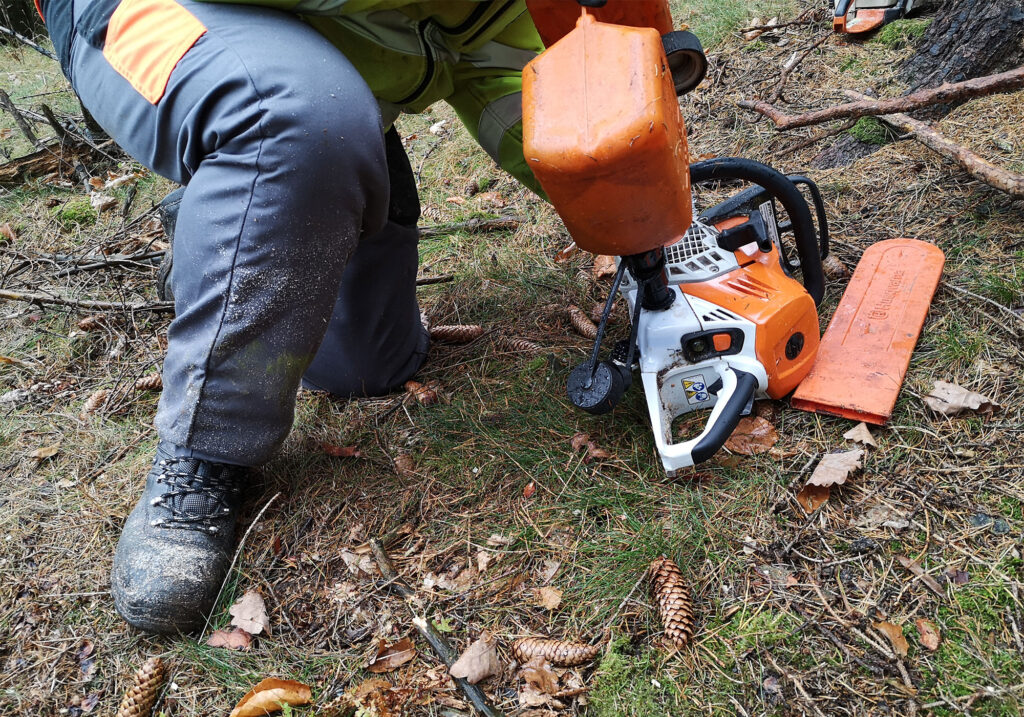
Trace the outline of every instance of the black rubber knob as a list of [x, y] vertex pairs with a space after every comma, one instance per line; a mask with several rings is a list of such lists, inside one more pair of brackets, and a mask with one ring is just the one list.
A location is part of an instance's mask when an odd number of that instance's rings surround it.
[[708, 63], [699, 39], [690, 31], [673, 31], [662, 36], [663, 45], [665, 50], [677, 95], [680, 96], [693, 90], [702, 82], [707, 73]]
[[571, 372], [567, 384], [567, 392], [571, 401], [576, 407], [595, 415], [601, 415], [612, 411], [622, 398], [626, 387], [622, 373], [618, 367], [609, 361], [601, 361], [593, 373], [589, 362], [579, 365]]

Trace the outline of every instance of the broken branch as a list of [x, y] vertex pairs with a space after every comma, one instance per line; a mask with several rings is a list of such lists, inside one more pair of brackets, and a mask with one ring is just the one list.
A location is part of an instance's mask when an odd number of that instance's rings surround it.
[[[884, 115], [878, 119], [904, 132], [910, 133], [915, 139], [937, 153], [953, 161], [973, 177], [1016, 198], [1024, 199], [1024, 175], [1012, 172], [999, 167], [963, 146], [947, 138], [925, 123], [903, 114], [895, 113]], [[843, 93], [852, 98], [865, 98], [862, 94], [848, 90]]]
[[873, 99], [863, 95], [861, 100], [797, 115], [789, 114], [770, 103], [762, 100], [742, 100], [737, 104], [740, 108], [757, 112], [771, 119], [779, 130], [784, 130], [813, 125], [837, 119], [884, 115], [911, 111], [938, 104], [951, 103], [1002, 92], [1014, 91], [1024, 88], [1024, 66], [1009, 71], [953, 84], [947, 83], [933, 89], [922, 90], [902, 97], [880, 100]]
[[7, 111], [11, 116], [23, 134], [34, 147], [41, 148], [41, 144], [28, 122], [15, 105], [6, 91], [0, 89], [0, 107]]
[[[419, 616], [413, 606], [416, 594], [399, 575], [380, 541], [374, 538], [369, 541], [370, 548], [383, 577], [388, 581], [390, 587], [402, 597], [413, 614], [413, 624], [421, 635], [430, 645], [446, 666], [450, 669], [459, 656], [428, 618]], [[487, 717], [502, 717], [502, 713], [498, 711], [492, 706], [481, 688], [471, 684], [464, 678], [452, 678], [470, 700], [476, 709]]]
[[16, 301], [23, 301], [31, 303], [56, 305], [95, 310], [148, 311], [159, 312], [174, 311], [174, 302], [127, 303], [104, 301], [80, 300], [67, 299], [59, 296], [55, 296], [0, 290], [0, 299]]
[[4, 26], [0, 26], [0, 33], [7, 35], [16, 39], [25, 45], [51, 59], [57, 61], [58, 58], [52, 53], [18, 32]]
[[427, 238], [445, 235], [460, 231], [473, 233], [478, 232], [496, 231], [508, 229], [515, 229], [525, 221], [522, 217], [510, 216], [502, 216], [495, 218], [476, 218], [461, 222], [423, 227], [419, 230], [421, 238]]

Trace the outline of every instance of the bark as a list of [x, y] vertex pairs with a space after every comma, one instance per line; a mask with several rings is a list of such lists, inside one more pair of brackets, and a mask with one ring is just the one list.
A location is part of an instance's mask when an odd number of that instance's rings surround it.
[[922, 88], [938, 86], [944, 82], [954, 83], [981, 76], [996, 73], [1024, 62], [1024, 0], [947, 0], [939, 5], [935, 19], [924, 34], [917, 53], [904, 63], [901, 70], [912, 91]]

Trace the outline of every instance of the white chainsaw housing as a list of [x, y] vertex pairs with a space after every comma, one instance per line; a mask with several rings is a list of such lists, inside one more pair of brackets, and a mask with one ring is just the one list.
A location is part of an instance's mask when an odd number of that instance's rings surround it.
[[[672, 478], [678, 470], [694, 466], [693, 449], [711, 430], [736, 386], [735, 369], [753, 375], [757, 381], [756, 398], [766, 397], [768, 375], [755, 354], [755, 324], [719, 306], [683, 292], [680, 286], [739, 269], [735, 255], [718, 247], [716, 230], [697, 221], [680, 242], [665, 248], [666, 270], [671, 290], [677, 295], [671, 307], [663, 311], [640, 311], [636, 343], [640, 354], [639, 366], [658, 451], [667, 474]], [[696, 332], [738, 328], [745, 335], [740, 353], [692, 363], [685, 358], [681, 338]], [[675, 441], [672, 431], [673, 420], [682, 414], [709, 408], [711, 413], [703, 433], [687, 440]], [[637, 285], [627, 273], [619, 290], [629, 304], [631, 317], [637, 295]], [[716, 395], [710, 390], [720, 379], [722, 384]], [[740, 249], [752, 253], [757, 251], [756, 244]]]

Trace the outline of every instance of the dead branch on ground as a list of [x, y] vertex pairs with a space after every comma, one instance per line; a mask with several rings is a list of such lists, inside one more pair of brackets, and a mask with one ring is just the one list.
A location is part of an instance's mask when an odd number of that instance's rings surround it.
[[880, 100], [861, 95], [861, 100], [823, 109], [796, 115], [789, 114], [770, 103], [762, 100], [742, 100], [737, 104], [740, 108], [757, 112], [771, 119], [779, 130], [784, 130], [813, 125], [837, 119], [885, 115], [911, 111], [939, 104], [953, 103], [968, 99], [1017, 90], [1024, 88], [1024, 66], [1009, 71], [953, 84], [947, 83], [933, 89], [924, 90], [896, 98]]
[[791, 74], [814, 50], [818, 48], [833, 36], [834, 32], [830, 29], [828, 32], [817, 39], [807, 48], [800, 54], [795, 57], [791, 62], [787, 62], [783, 69], [776, 89], [773, 95], [771, 102], [776, 102], [780, 99]]
[[174, 302], [156, 302], [130, 303], [106, 301], [82, 300], [69, 299], [60, 296], [11, 291], [0, 289], [0, 299], [33, 303], [42, 305], [46, 304], [104, 311], [108, 310], [165, 312], [174, 310]]
[[[955, 162], [969, 174], [977, 179], [1018, 199], [1024, 199], [1024, 175], [1012, 172], [997, 166], [963, 146], [947, 138], [925, 123], [900, 113], [881, 115], [880, 120], [904, 132], [910, 133], [915, 139], [937, 153]], [[848, 97], [862, 99], [867, 97], [850, 89], [844, 92]]]
[[42, 145], [29, 124], [23, 115], [15, 105], [6, 91], [0, 89], [0, 107], [9, 113], [22, 133], [30, 143], [40, 149]]
[[0, 25], [0, 33], [7, 35], [17, 40], [28, 47], [55, 61], [58, 59], [53, 53], [39, 45], [30, 39], [11, 29]]
[[476, 218], [461, 222], [423, 227], [420, 230], [420, 238], [427, 238], [448, 235], [459, 231], [471, 233], [516, 229], [526, 220], [522, 217], [510, 216], [502, 216], [494, 218]]
[[[436, 630], [429, 618], [419, 615], [414, 606], [415, 593], [399, 575], [380, 541], [371, 538], [369, 545], [379, 569], [391, 588], [403, 598], [413, 615], [413, 624], [421, 635], [429, 644], [447, 667], [451, 668], [459, 656], [440, 632]], [[470, 683], [463, 678], [452, 678], [470, 700], [475, 708], [487, 717], [499, 717], [503, 714], [496, 710], [490, 703], [482, 689]]]

